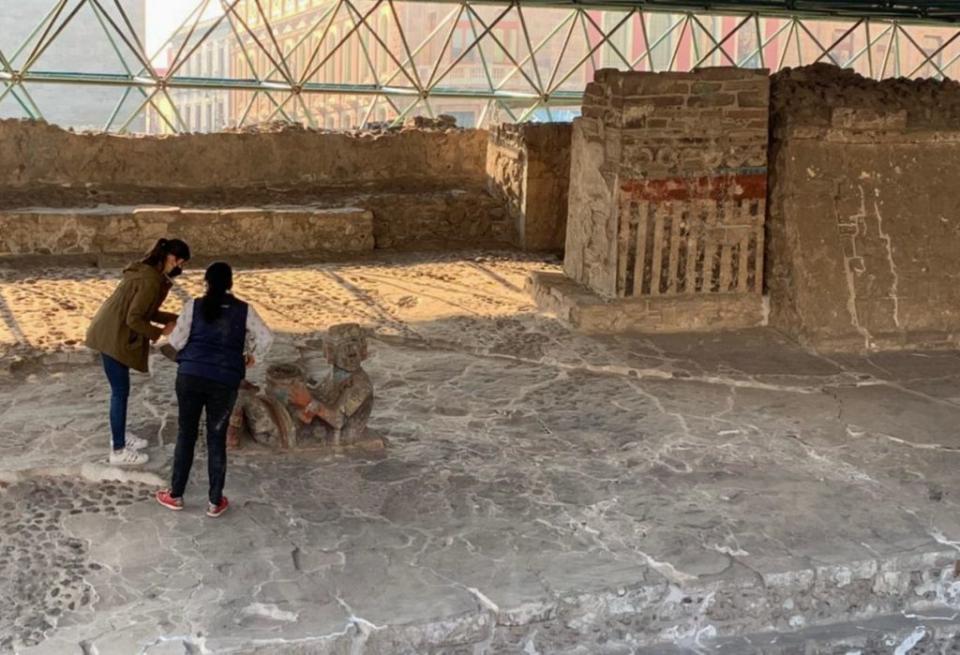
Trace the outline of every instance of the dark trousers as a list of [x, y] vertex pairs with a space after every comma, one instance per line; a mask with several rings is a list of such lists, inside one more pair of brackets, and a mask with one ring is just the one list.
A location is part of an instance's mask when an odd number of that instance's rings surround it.
[[179, 429], [174, 458], [171, 489], [171, 496], [178, 498], [183, 496], [193, 462], [201, 415], [206, 410], [208, 471], [209, 481], [209, 501], [216, 505], [220, 503], [226, 475], [226, 435], [232, 410], [237, 398], [237, 387], [224, 385], [204, 378], [179, 374], [176, 381], [176, 391], [179, 408]]
[[110, 411], [109, 415], [112, 438], [112, 446], [115, 451], [125, 448], [125, 442], [128, 402], [130, 391], [130, 368], [107, 355], [101, 353], [102, 365], [111, 388]]

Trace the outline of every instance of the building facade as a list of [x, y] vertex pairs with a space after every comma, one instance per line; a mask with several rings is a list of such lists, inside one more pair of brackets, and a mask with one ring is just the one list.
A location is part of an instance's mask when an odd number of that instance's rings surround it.
[[[193, 79], [200, 83], [231, 78], [231, 56], [239, 49], [235, 47], [235, 37], [229, 22], [209, 19], [197, 24], [192, 30], [190, 25], [182, 28], [175, 33], [166, 48], [164, 65], [157, 72], [164, 75], [174, 68], [176, 77]], [[171, 133], [173, 125], [181, 132], [208, 132], [221, 130], [232, 125], [231, 92], [222, 90], [204, 88], [174, 89], [169, 92], [169, 99], [159, 94], [147, 112], [147, 131], [153, 133]], [[214, 28], [206, 38], [202, 38], [210, 29]]]
[[[160, 122], [153, 107], [150, 128], [163, 133], [176, 118], [191, 132], [283, 119], [329, 129], [349, 129], [406, 116], [451, 114], [465, 127], [521, 120], [564, 121], [579, 115], [579, 94], [600, 68], [686, 71], [699, 65], [778, 69], [822, 61], [850, 67], [868, 77], [915, 76], [942, 77], [953, 63], [944, 45], [951, 45], [954, 28], [824, 20], [654, 13], [533, 7], [404, 2], [344, 3], [333, 0], [242, 0], [230, 20], [223, 20], [176, 73], [176, 77], [283, 85], [274, 91], [190, 89], [170, 92], [179, 114]], [[209, 20], [193, 29], [185, 27], [171, 40], [167, 62], [169, 68], [188, 37], [187, 51], [213, 23]], [[166, 98], [157, 98], [158, 111], [175, 113]], [[290, 94], [284, 89], [309, 84], [302, 94]], [[378, 92], [386, 86], [402, 92], [386, 96]], [[430, 90], [427, 98], [418, 97], [417, 87]], [[491, 101], [491, 88], [505, 93]]]

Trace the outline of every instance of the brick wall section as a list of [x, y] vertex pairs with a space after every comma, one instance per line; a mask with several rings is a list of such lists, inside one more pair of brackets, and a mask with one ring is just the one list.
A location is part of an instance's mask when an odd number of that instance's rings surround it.
[[487, 150], [487, 180], [490, 193], [504, 202], [515, 225], [515, 231], [519, 246], [528, 250], [562, 251], [565, 241], [570, 167], [571, 127], [569, 123], [545, 124], [503, 124], [491, 132]]
[[586, 90], [582, 116], [574, 122], [572, 167], [565, 264], [566, 274], [602, 296], [624, 298], [716, 293], [760, 295], [762, 290], [763, 228], [765, 210], [769, 84], [768, 72], [716, 67], [688, 73], [644, 73], [601, 70]]

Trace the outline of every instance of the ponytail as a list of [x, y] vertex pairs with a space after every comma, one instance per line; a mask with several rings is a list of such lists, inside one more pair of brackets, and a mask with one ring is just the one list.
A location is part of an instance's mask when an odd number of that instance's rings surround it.
[[174, 255], [177, 259], [190, 260], [190, 250], [188, 245], [183, 241], [179, 239], [170, 239], [160, 238], [141, 262], [145, 264], [156, 267], [162, 267], [168, 255]]
[[233, 283], [232, 276], [232, 268], [225, 262], [216, 262], [206, 269], [205, 278], [207, 286], [206, 293], [200, 300], [201, 309], [204, 319], [208, 322], [213, 322], [219, 319], [222, 314], [223, 305], [229, 292], [232, 288]]

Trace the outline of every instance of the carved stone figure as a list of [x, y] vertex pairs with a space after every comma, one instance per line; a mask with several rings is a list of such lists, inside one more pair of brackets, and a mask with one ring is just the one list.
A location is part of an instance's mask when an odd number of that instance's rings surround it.
[[296, 364], [283, 364], [272, 366], [267, 371], [266, 387], [263, 393], [255, 385], [247, 384], [241, 389], [228, 432], [228, 446], [239, 446], [241, 432], [247, 432], [252, 440], [267, 447], [280, 449], [315, 446], [349, 446], [367, 439], [367, 423], [372, 410], [374, 398], [372, 381], [361, 366], [368, 355], [366, 337], [358, 324], [341, 324], [331, 327], [324, 342], [325, 357], [332, 366], [331, 371], [319, 383], [315, 382]]

